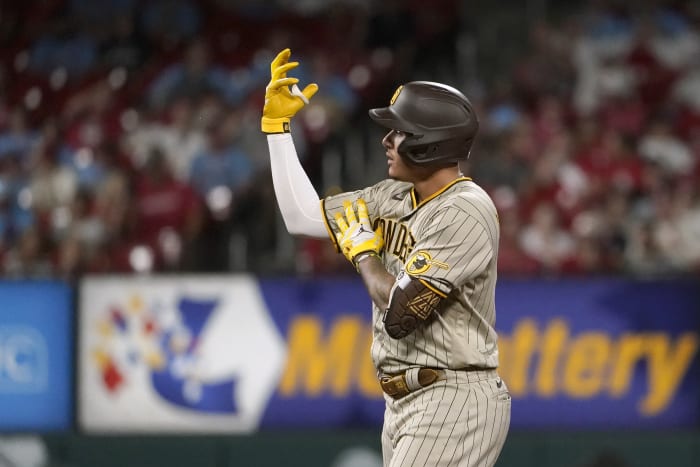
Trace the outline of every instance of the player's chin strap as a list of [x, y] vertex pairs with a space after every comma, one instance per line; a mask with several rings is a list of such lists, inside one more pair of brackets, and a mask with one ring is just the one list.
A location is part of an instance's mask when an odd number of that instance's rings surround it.
[[443, 298], [428, 287], [420, 280], [401, 271], [391, 290], [387, 309], [384, 314], [383, 321], [388, 335], [395, 339], [400, 339], [412, 333], [420, 324], [429, 320], [434, 312], [438, 311]]

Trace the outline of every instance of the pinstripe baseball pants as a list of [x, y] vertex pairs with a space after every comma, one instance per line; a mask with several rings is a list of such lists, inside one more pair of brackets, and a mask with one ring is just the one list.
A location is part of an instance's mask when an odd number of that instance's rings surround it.
[[411, 393], [401, 399], [395, 400], [385, 395], [386, 406], [382, 436], [383, 463], [385, 467], [453, 467], [481, 467], [494, 465], [506, 439], [510, 421], [511, 399], [506, 385], [498, 376], [496, 370], [473, 371], [469, 372], [447, 370], [445, 379]]

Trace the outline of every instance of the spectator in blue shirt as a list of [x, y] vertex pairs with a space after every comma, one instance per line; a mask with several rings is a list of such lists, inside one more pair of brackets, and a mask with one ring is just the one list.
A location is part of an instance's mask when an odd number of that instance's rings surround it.
[[[236, 112], [232, 112], [230, 116], [208, 129], [209, 144], [207, 149], [195, 156], [191, 167], [190, 182], [196, 191], [204, 198], [211, 209], [211, 196], [215, 193], [222, 193], [222, 188], [233, 197], [249, 189], [254, 173], [254, 165], [250, 158], [236, 143], [240, 117]], [[217, 204], [215, 199], [213, 204]]]

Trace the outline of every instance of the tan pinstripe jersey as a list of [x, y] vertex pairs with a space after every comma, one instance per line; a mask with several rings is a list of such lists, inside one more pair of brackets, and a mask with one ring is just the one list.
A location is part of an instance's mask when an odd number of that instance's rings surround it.
[[385, 245], [382, 259], [388, 271], [396, 277], [403, 271], [417, 278], [447, 300], [447, 305], [437, 317], [399, 341], [385, 333], [382, 320], [384, 312], [373, 305], [373, 331], [372, 358], [377, 368], [384, 373], [395, 373], [416, 365], [429, 367], [458, 369], [470, 365], [498, 367], [497, 335], [494, 329], [495, 317], [495, 292], [499, 229], [496, 209], [487, 193], [468, 178], [463, 177], [454, 181], [429, 198], [418, 203], [411, 184], [392, 180], [384, 180], [373, 186], [357, 191], [338, 194], [322, 200], [322, 208], [331, 239], [336, 243], [335, 234], [338, 230], [334, 216], [336, 212], [342, 212], [342, 203], [347, 200], [354, 201], [361, 197], [366, 201], [373, 226], [383, 225]]

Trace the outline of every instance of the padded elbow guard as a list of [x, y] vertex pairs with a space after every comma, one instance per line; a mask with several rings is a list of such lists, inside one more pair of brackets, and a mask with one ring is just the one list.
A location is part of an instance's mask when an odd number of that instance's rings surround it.
[[442, 298], [439, 294], [429, 288], [421, 281], [406, 274], [401, 274], [392, 288], [388, 305], [383, 318], [385, 328], [389, 336], [395, 339], [400, 339], [410, 334], [420, 325], [430, 319], [433, 313], [438, 311]]

